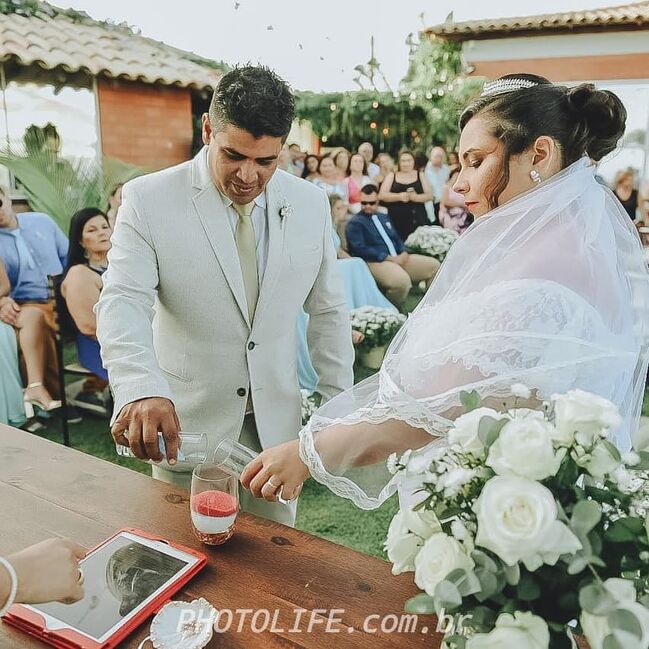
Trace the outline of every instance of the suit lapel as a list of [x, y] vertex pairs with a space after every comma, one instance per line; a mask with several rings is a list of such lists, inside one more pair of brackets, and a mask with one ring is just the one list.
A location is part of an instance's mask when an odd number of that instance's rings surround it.
[[288, 202], [282, 194], [278, 177], [280, 172], [276, 172], [266, 187], [268, 231], [269, 235], [267, 264], [261, 283], [259, 297], [254, 319], [260, 318], [270, 302], [274, 286], [282, 263], [285, 259], [284, 248], [285, 220], [288, 215], [280, 218], [280, 209], [284, 206], [288, 206]]
[[218, 191], [214, 185], [208, 172], [206, 156], [208, 150], [202, 149], [194, 159], [192, 166], [192, 183], [195, 190], [192, 200], [204, 230], [224, 275], [239, 307], [243, 318], [250, 328], [248, 310], [242, 274], [233, 233], [228, 217], [226, 208]]

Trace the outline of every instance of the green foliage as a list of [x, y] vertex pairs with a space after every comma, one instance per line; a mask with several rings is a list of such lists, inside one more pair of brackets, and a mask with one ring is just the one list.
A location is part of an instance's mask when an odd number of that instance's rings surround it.
[[395, 153], [403, 146], [414, 148], [426, 148], [433, 142], [446, 145], [450, 149], [455, 148], [459, 135], [457, 123], [460, 110], [482, 85], [482, 79], [462, 77], [461, 51], [459, 45], [425, 37], [420, 42], [408, 41], [411, 46], [409, 69], [401, 83], [399, 91], [379, 90], [375, 84], [375, 77], [382, 77], [380, 66], [373, 56], [366, 65], [357, 66], [359, 86], [361, 77], [369, 80], [373, 88], [344, 93], [322, 93], [306, 92], [296, 93], [296, 113], [299, 119], [310, 121], [314, 131], [329, 146], [346, 146], [352, 149], [362, 141], [369, 140], [378, 148]]
[[63, 230], [67, 231], [71, 217], [76, 211], [88, 207], [107, 208], [109, 194], [116, 185], [141, 174], [144, 170], [113, 159], [105, 158], [102, 165], [95, 159], [82, 158], [71, 160], [60, 158], [57, 153], [46, 146], [41, 148], [20, 146], [0, 150], [0, 164], [5, 166], [13, 173], [26, 196], [33, 210], [45, 213], [52, 217]]

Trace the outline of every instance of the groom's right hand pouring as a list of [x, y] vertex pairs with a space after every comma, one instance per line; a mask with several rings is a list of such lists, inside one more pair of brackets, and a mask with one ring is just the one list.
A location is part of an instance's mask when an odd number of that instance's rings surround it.
[[134, 455], [140, 459], [159, 462], [165, 459], [160, 450], [158, 431], [162, 433], [165, 445], [167, 462], [172, 466], [176, 463], [179, 444], [180, 423], [173, 404], [169, 399], [158, 397], [151, 397], [132, 402], [123, 407], [110, 430], [116, 444], [130, 447]]

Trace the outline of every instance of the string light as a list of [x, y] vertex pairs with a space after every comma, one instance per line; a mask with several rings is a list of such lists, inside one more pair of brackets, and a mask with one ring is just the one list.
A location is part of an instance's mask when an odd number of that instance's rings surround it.
[[382, 133], [385, 137], [386, 136], [389, 134], [389, 129], [390, 128], [386, 127], [382, 129]]
[[330, 106], [330, 110], [332, 111], [336, 111], [337, 107], [338, 106], [334, 103], [331, 103]]
[[324, 134], [321, 138], [321, 141], [324, 143], [326, 143], [328, 139], [329, 138], [325, 135]]
[[378, 101], [374, 101], [372, 104], [372, 106], [375, 110], [376, 109], [379, 107], [379, 103]]
[[370, 128], [372, 129], [376, 129], [377, 127], [377, 126], [376, 122], [371, 122], [370, 124]]
[[414, 91], [410, 93], [409, 97], [412, 101], [416, 100], [417, 96], [416, 91], [415, 93]]

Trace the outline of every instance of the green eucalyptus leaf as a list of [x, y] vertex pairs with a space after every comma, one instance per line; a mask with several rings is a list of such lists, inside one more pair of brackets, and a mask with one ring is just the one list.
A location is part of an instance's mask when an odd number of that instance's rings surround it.
[[460, 396], [460, 400], [463, 406], [466, 413], [470, 412], [480, 407], [481, 403], [481, 399], [479, 393], [475, 390], [469, 392], [465, 391], [461, 391]]
[[603, 439], [600, 443], [605, 447], [610, 454], [613, 459], [619, 462], [623, 461], [622, 460], [621, 455], [619, 451], [609, 440]]
[[498, 592], [498, 581], [495, 574], [480, 567], [475, 573], [480, 582], [481, 587], [479, 592], [474, 595], [478, 601], [484, 601]]
[[571, 520], [571, 525], [572, 529], [583, 534], [588, 534], [591, 530], [597, 526], [601, 519], [602, 513], [601, 506], [596, 502], [587, 500], [577, 502], [573, 509]]
[[619, 543], [636, 542], [644, 529], [645, 521], [637, 517], [628, 517], [616, 520], [605, 533], [605, 539], [614, 543]]
[[582, 556], [577, 556], [572, 559], [569, 564], [567, 570], [568, 574], [572, 575], [576, 575], [580, 573], [586, 569], [589, 564], [589, 558]]
[[601, 583], [593, 582], [581, 588], [579, 592], [579, 603], [581, 608], [590, 614], [599, 616], [606, 615], [615, 610], [617, 605], [613, 596]]
[[498, 572], [498, 566], [496, 562], [488, 555], [484, 552], [480, 550], [474, 550], [471, 554], [471, 556], [474, 561], [477, 567], [481, 567], [490, 572], [494, 573]]
[[435, 610], [434, 599], [425, 593], [421, 593], [407, 600], [405, 606], [405, 612], [412, 614], [435, 614]]
[[452, 610], [460, 606], [462, 602], [462, 597], [457, 587], [451, 582], [444, 580], [437, 585], [435, 591], [435, 601], [438, 611], [442, 608], [449, 610]]

